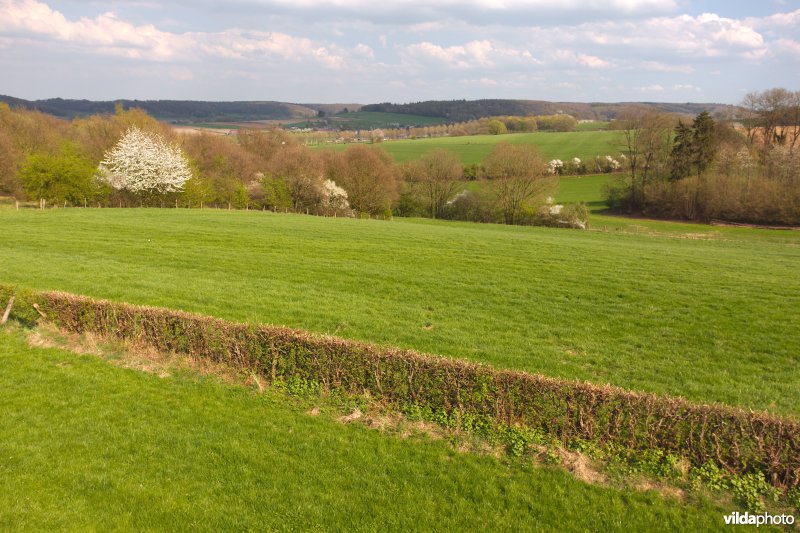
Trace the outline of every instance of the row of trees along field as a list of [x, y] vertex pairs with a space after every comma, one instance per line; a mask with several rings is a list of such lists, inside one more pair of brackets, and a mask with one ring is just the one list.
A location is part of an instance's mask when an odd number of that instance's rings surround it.
[[377, 146], [355, 145], [342, 152], [312, 150], [302, 145], [296, 136], [281, 130], [249, 130], [230, 137], [211, 134], [181, 134], [138, 109], [124, 110], [119, 106], [114, 115], [96, 115], [67, 122], [35, 111], [19, 110], [0, 104], [0, 194], [62, 206], [152, 206], [217, 207], [278, 210], [342, 216], [422, 216], [516, 224], [583, 225], [586, 209], [545, 205], [543, 200], [557, 184], [533, 145], [498, 144], [480, 172], [484, 183], [474, 191], [464, 191], [465, 171], [457, 157], [443, 150], [432, 152], [411, 163], [400, 165]]
[[623, 131], [629, 173], [609, 186], [607, 196], [609, 207], [622, 211], [664, 217], [706, 221], [714, 219], [763, 224], [800, 225], [800, 91], [794, 92], [779, 88], [748, 94], [742, 103], [746, 116], [739, 124], [718, 123], [706, 112], [697, 115], [691, 123], [677, 120], [673, 116], [644, 109], [625, 114], [611, 125]]
[[299, 134], [306, 144], [319, 144], [352, 139], [368, 139], [374, 142], [387, 140], [470, 136], [475, 135], [496, 135], [510, 133], [523, 133], [541, 131], [554, 131], [565, 132], [576, 131], [578, 122], [573, 116], [565, 114], [525, 116], [501, 116], [446, 124], [405, 128], [395, 128], [389, 127], [366, 131], [348, 130], [346, 121], [338, 130], [320, 130], [305, 132]]

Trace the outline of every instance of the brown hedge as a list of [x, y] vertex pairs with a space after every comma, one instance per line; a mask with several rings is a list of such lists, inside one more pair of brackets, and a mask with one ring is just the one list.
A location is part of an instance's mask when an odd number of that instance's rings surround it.
[[658, 449], [686, 457], [695, 467], [711, 461], [735, 475], [761, 471], [774, 486], [786, 488], [800, 485], [800, 420], [725, 406], [697, 404], [681, 399], [515, 371], [494, 369], [490, 366], [383, 347], [274, 326], [241, 324], [167, 309], [129, 305], [55, 292], [30, 293], [28, 305], [36, 302], [48, 320], [71, 332], [92, 332], [145, 343], [158, 349], [203, 357], [253, 370], [271, 381], [301, 378], [321, 383], [324, 387], [358, 394], [365, 392], [398, 406], [414, 404], [510, 425], [534, 428], [566, 442], [578, 438], [601, 445], [612, 444], [635, 450]]

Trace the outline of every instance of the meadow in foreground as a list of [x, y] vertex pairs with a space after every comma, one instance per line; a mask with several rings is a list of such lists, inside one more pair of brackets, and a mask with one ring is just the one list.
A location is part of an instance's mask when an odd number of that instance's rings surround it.
[[422, 435], [405, 438], [384, 434], [360, 424], [345, 425], [324, 413], [312, 417], [304, 406], [268, 389], [264, 394], [184, 370], [158, 375], [117, 367], [94, 356], [29, 346], [22, 329], [0, 329], [0, 516], [0, 530], [88, 529], [313, 530], [608, 530], [708, 530], [720, 527], [726, 510], [693, 497], [688, 504], [650, 492], [637, 492], [587, 485], [561, 470], [456, 451], [444, 440], [433, 440]]
[[0, 210], [0, 247], [3, 251], [2, 281], [39, 289], [57, 289], [104, 298], [194, 311], [235, 320], [280, 324], [557, 376], [584, 380], [792, 414], [800, 413], [800, 362], [800, 319], [795, 312], [800, 305], [800, 236], [796, 233], [649, 222], [635, 233], [622, 224], [607, 231], [576, 231], [416, 220], [372, 221], [213, 210], [106, 209], [10, 210]]

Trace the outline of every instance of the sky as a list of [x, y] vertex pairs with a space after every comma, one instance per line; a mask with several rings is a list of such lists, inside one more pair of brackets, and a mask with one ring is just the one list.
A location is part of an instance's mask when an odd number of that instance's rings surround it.
[[436, 99], [504, 98], [588, 102], [646, 101], [739, 103], [747, 92], [777, 87], [800, 90], [800, 0], [696, 1], [674, 0], [333, 0], [325, 2], [310, 0], [181, 0], [172, 2], [84, 0], [0, 0], [0, 93], [30, 100], [55, 97], [82, 99], [272, 100], [301, 103], [397, 103]]

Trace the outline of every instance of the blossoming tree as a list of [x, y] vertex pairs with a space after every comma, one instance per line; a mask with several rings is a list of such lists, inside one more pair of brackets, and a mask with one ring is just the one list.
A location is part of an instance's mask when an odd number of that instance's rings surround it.
[[326, 212], [330, 212], [348, 214], [350, 213], [350, 209], [347, 192], [343, 188], [338, 186], [334, 181], [327, 179], [322, 184], [322, 205]]
[[143, 131], [136, 127], [130, 127], [113, 148], [107, 152], [99, 167], [100, 173], [113, 188], [143, 195], [168, 193], [181, 191], [185, 183], [192, 175], [188, 160], [180, 148], [170, 144], [160, 135]]

